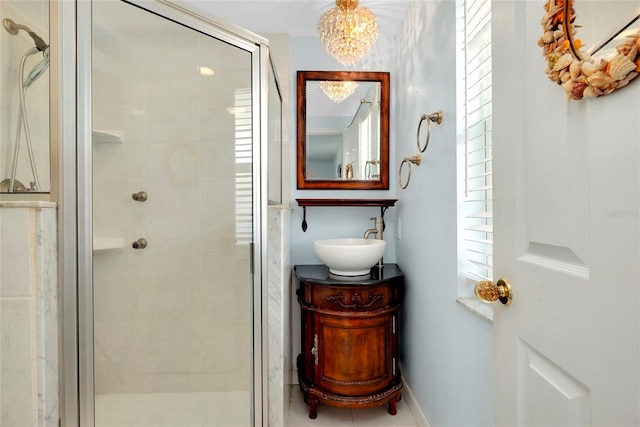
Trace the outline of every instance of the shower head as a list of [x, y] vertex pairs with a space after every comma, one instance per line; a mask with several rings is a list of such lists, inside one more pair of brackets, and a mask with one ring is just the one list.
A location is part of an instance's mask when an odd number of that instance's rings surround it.
[[49, 47], [44, 40], [28, 27], [21, 24], [17, 24], [12, 20], [6, 17], [3, 21], [3, 26], [10, 34], [14, 35], [18, 34], [19, 30], [23, 30], [29, 34], [32, 38], [38, 50], [43, 52]]
[[27, 77], [23, 83], [23, 88], [27, 88], [31, 86], [47, 69], [49, 65], [49, 47], [43, 53], [44, 59], [34, 67]]

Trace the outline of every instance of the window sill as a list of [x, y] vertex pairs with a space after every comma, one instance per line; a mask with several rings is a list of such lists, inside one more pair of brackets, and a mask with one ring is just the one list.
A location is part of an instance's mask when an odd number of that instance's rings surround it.
[[480, 301], [476, 298], [472, 297], [456, 297], [456, 302], [480, 318], [492, 324], [493, 324], [493, 306], [487, 304]]

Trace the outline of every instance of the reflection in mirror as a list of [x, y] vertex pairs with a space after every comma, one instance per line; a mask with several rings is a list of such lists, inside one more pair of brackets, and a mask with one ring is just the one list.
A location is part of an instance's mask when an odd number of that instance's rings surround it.
[[610, 61], [616, 54], [616, 46], [627, 38], [631, 36], [637, 35], [640, 30], [640, 8], [636, 2], [622, 1], [611, 1], [606, 3], [594, 2], [587, 2], [591, 10], [590, 16], [598, 18], [593, 21], [598, 24], [592, 31], [592, 35], [597, 40], [587, 51], [593, 58], [603, 58]]
[[317, 188], [388, 189], [388, 73], [334, 72], [298, 72], [298, 188]]
[[0, 193], [46, 193], [50, 192], [49, 119], [49, 64], [50, 60], [49, 39], [49, 2], [44, 0], [31, 2], [15, 0], [2, 0], [0, 4], [0, 10], [3, 20], [0, 35], [2, 46], [0, 50], [0, 97], [2, 101], [2, 111], [0, 115], [0, 127], [2, 134], [0, 149]]
[[[326, 89], [326, 94], [322, 87], [328, 81], [308, 81], [306, 89], [307, 97], [307, 160], [306, 180], [335, 180], [340, 179], [379, 180], [380, 176], [377, 165], [380, 154], [379, 133], [380, 122], [379, 115], [380, 82], [348, 82], [353, 86], [352, 93], [343, 100], [340, 88], [333, 91]], [[348, 174], [341, 172], [348, 169], [352, 172]], [[366, 167], [374, 162], [376, 167]], [[339, 100], [335, 101], [330, 96]]]

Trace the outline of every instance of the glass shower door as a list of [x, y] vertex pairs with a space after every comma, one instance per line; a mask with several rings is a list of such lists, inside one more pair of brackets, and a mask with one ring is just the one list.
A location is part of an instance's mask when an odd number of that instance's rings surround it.
[[251, 425], [253, 401], [253, 305], [251, 264], [252, 218], [252, 53], [124, 2], [93, 1], [92, 87], [93, 131], [93, 283], [95, 426], [120, 425], [194, 426], [207, 425]]

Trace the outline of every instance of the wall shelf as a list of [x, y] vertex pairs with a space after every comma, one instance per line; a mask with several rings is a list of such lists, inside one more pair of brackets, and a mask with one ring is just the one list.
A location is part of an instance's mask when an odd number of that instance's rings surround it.
[[398, 199], [317, 199], [297, 198], [296, 200], [299, 206], [303, 208], [303, 214], [302, 229], [305, 233], [308, 227], [306, 220], [306, 208], [309, 207], [381, 207], [381, 216], [384, 217], [385, 210], [389, 207], [394, 206]]
[[124, 250], [124, 238], [120, 237], [94, 237], [93, 246], [93, 252], [95, 253], [116, 252]]
[[92, 134], [94, 142], [117, 143], [124, 143], [124, 135], [123, 131], [111, 130], [105, 130], [93, 129]]

